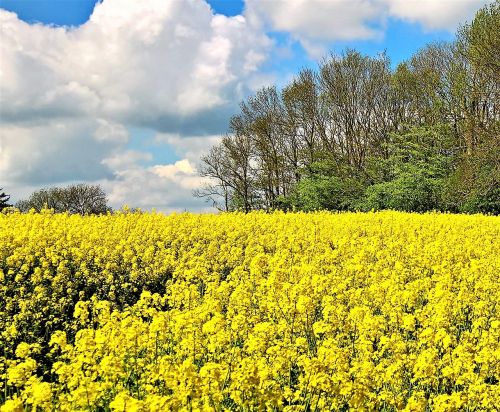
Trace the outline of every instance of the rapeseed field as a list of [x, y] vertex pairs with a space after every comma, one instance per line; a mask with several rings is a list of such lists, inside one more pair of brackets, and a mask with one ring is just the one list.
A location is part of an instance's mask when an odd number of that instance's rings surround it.
[[0, 411], [282, 411], [493, 411], [500, 403], [500, 217], [479, 215], [415, 214], [392, 212], [368, 213], [232, 213], [215, 215], [135, 213], [121, 213], [86, 217], [48, 212], [0, 214]]

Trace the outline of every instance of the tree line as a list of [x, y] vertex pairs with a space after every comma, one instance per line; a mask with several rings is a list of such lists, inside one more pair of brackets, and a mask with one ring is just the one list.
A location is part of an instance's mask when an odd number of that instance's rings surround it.
[[[106, 193], [100, 185], [93, 185], [81, 183], [60, 187], [43, 188], [34, 192], [26, 199], [20, 200], [14, 204], [15, 208], [24, 213], [34, 210], [38, 212], [44, 209], [51, 209], [57, 213], [67, 212], [71, 214], [89, 215], [96, 214], [104, 214], [113, 210], [108, 204]], [[0, 195], [0, 211], [13, 206], [7, 203], [11, 196], [7, 196], [3, 191]]]
[[239, 113], [231, 118], [228, 133], [201, 159], [200, 174], [211, 182], [195, 192], [195, 196], [205, 197], [221, 210], [283, 209], [288, 210], [349, 210], [394, 209], [412, 211], [441, 210], [460, 212], [500, 213], [500, 0], [479, 9], [471, 23], [461, 26], [452, 42], [430, 44], [393, 69], [385, 53], [375, 57], [366, 56], [354, 50], [346, 50], [340, 55], [331, 55], [320, 63], [318, 70], [304, 69], [284, 88], [265, 87], [241, 103]]

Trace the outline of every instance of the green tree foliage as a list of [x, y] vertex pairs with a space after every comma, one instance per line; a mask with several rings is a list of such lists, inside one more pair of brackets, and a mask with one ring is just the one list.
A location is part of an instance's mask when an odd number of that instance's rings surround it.
[[[478, 11], [473, 21], [460, 27], [457, 37], [457, 52], [467, 64], [468, 76], [462, 75], [462, 84], [466, 85], [462, 94], [462, 101], [469, 100], [472, 113], [465, 116], [467, 129], [466, 134], [470, 135], [474, 144], [472, 149], [460, 155], [460, 160], [456, 169], [450, 176], [449, 183], [445, 193], [451, 209], [466, 212], [500, 213], [500, 103], [500, 44], [500, 0], [496, 0]], [[494, 101], [494, 105], [484, 104], [488, 100]], [[476, 80], [475, 82], [465, 81], [468, 77]]]
[[466, 24], [461, 27], [458, 33], [458, 43], [460, 48], [472, 65], [481, 70], [487, 71], [490, 76], [495, 77], [497, 81], [500, 81], [500, 0], [495, 1], [479, 10], [471, 24]]
[[444, 194], [447, 203], [448, 209], [456, 211], [471, 213], [476, 212], [500, 214], [500, 143], [498, 137], [500, 134], [500, 128], [494, 133], [484, 139], [483, 143], [476, 149], [472, 155], [462, 155], [455, 171], [450, 174]]
[[285, 209], [292, 210], [314, 211], [315, 210], [349, 210], [353, 209], [356, 202], [362, 194], [363, 188], [359, 178], [348, 177], [346, 172], [342, 178], [332, 173], [335, 169], [335, 165], [330, 161], [317, 161], [308, 166], [306, 170], [301, 173], [302, 177], [295, 186], [289, 196], [280, 198], [280, 206]]
[[380, 182], [367, 186], [365, 195], [355, 207], [362, 210], [371, 210], [392, 209], [408, 211], [423, 211], [437, 209], [445, 209], [442, 198], [442, 193], [445, 182], [454, 165], [455, 153], [458, 149], [453, 146], [452, 131], [445, 125], [438, 125], [434, 126], [414, 126], [403, 132], [391, 134], [386, 148], [387, 158], [373, 158], [372, 163], [373, 172]]
[[320, 63], [318, 71], [303, 70], [282, 90], [272, 87], [262, 89], [242, 103], [240, 112], [231, 119], [228, 135], [203, 158], [200, 173], [211, 182], [195, 194], [211, 199], [221, 210], [286, 209], [313, 210], [392, 209], [422, 211], [437, 209], [459, 212], [499, 213], [500, 149], [500, 0], [479, 9], [472, 23], [461, 26], [454, 42], [429, 44], [393, 70], [386, 55], [365, 56], [354, 50], [347, 50], [340, 55], [331, 55]]
[[77, 184], [62, 188], [56, 187], [38, 190], [31, 194], [27, 200], [22, 200], [16, 203], [16, 207], [23, 212], [27, 212], [32, 209], [39, 211], [46, 208], [52, 209], [56, 212], [68, 212], [72, 214], [88, 215], [91, 214], [102, 214], [112, 210], [107, 204], [106, 194], [100, 185]]
[[369, 186], [366, 190], [363, 200], [358, 203], [356, 209], [363, 210], [375, 210], [392, 209], [396, 210], [421, 212], [431, 210], [436, 210], [441, 208], [440, 193], [442, 189], [442, 180], [429, 177], [422, 170], [418, 169], [413, 172], [407, 172], [390, 181]]

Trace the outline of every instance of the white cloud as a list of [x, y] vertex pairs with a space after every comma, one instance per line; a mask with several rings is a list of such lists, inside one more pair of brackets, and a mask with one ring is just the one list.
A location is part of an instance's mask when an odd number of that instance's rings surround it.
[[472, 18], [478, 9], [488, 2], [484, 0], [385, 0], [389, 9], [389, 14], [398, 18], [421, 24], [427, 30], [437, 30], [442, 29], [454, 32], [459, 25]]
[[182, 136], [178, 134], [172, 134], [160, 133], [155, 136], [155, 141], [160, 144], [165, 143], [172, 147], [176, 155], [182, 158], [188, 159], [190, 163], [196, 165], [199, 161], [202, 155], [206, 154], [211, 147], [221, 140], [221, 135], [203, 136]]
[[239, 84], [256, 71], [271, 44], [267, 36], [250, 26], [243, 16], [229, 17], [215, 15], [204, 1], [163, 1], [152, 0], [141, 2], [108, 0], [97, 4], [88, 22], [79, 27], [70, 29], [27, 24], [19, 20], [14, 13], [0, 10], [2, 64], [0, 77], [2, 97], [11, 103], [2, 116], [31, 117], [37, 112], [40, 116], [59, 116], [63, 113], [77, 116], [85, 114], [124, 120], [131, 117], [138, 123], [146, 124], [152, 119], [167, 115], [187, 116], [231, 103], [237, 96]]
[[101, 141], [110, 141], [120, 143], [127, 143], [129, 138], [129, 133], [127, 129], [121, 124], [110, 121], [103, 119], [98, 119], [98, 126], [93, 135], [96, 140]]
[[188, 159], [181, 159], [173, 164], [161, 165], [156, 165], [149, 169], [152, 172], [156, 175], [161, 178], [167, 179], [177, 184], [181, 189], [195, 189], [199, 187], [205, 179], [198, 176], [195, 168], [189, 161]]
[[116, 145], [108, 141], [99, 141], [90, 137], [98, 127], [97, 120], [85, 119], [50, 119], [43, 123], [36, 123], [2, 124], [0, 131], [0, 172], [1, 180], [10, 186], [37, 184], [41, 186], [53, 183], [77, 180], [92, 180], [104, 177], [108, 178], [112, 177], [112, 171], [106, 166], [101, 163], [102, 158], [106, 157], [116, 149]]
[[295, 39], [299, 40], [312, 56], [317, 57], [324, 53], [326, 41], [362, 39], [371, 39], [381, 34], [379, 28], [373, 26], [372, 22], [380, 22], [382, 16], [378, 1], [364, 0], [342, 0], [338, 1], [312, 0], [275, 0], [271, 1], [247, 0], [245, 14], [250, 20], [264, 26], [269, 25], [272, 30], [290, 33]]
[[427, 30], [444, 30], [455, 31], [458, 25], [473, 17], [476, 10], [489, 0], [271, 0], [246, 0], [245, 14], [249, 20], [277, 31], [290, 33], [293, 37], [301, 43], [311, 56], [318, 57], [324, 55], [330, 42], [341, 40], [358, 40], [375, 39], [383, 37], [388, 17], [405, 20], [422, 25]]
[[154, 208], [164, 212], [181, 211], [187, 209], [194, 211], [209, 211], [202, 199], [193, 198], [192, 191], [201, 185], [203, 181], [196, 173], [192, 164], [186, 159], [182, 159], [172, 164], [156, 165], [144, 168], [134, 163], [115, 165], [120, 167], [115, 173], [117, 179], [101, 181], [108, 194], [108, 199], [113, 207], [118, 208], [125, 204], [147, 210]]
[[195, 171], [188, 159], [183, 159], [178, 161], [173, 164], [163, 165], [158, 165], [153, 168], [154, 173], [155, 173], [159, 176], [163, 177], [172, 178], [179, 174], [188, 175], [194, 175]]
[[110, 157], [103, 159], [102, 163], [106, 165], [116, 172], [120, 172], [120, 171], [139, 167], [138, 162], [145, 161], [151, 161], [153, 157], [151, 153], [132, 150], [125, 150], [125, 151], [112, 154]]
[[200, 158], [214, 144], [220, 140], [220, 136], [196, 136], [184, 137], [178, 134], [159, 134], [154, 139], [158, 145], [169, 145], [181, 159], [172, 163], [143, 166], [141, 162], [146, 161], [150, 162], [152, 158], [148, 153], [131, 150], [115, 153], [103, 162], [112, 169], [115, 177], [101, 182], [109, 194], [109, 199], [112, 206], [118, 208], [127, 203], [131, 206], [147, 209], [154, 208], [163, 212], [180, 211], [187, 209], [194, 211], [207, 211], [211, 210], [203, 199], [194, 198], [192, 194], [193, 190], [199, 188], [208, 179], [199, 177], [197, 170]]
[[[189, 130], [197, 133], [222, 132], [227, 126], [228, 113], [234, 112], [272, 46], [271, 40], [243, 16], [228, 17], [215, 14], [204, 0], [167, 1], [163, 0], [134, 1], [107, 0], [97, 4], [87, 23], [75, 28], [56, 27], [24, 23], [13, 13], [0, 9], [0, 94], [2, 102], [0, 124], [0, 174], [3, 185], [13, 188], [10, 193], [26, 193], [22, 188], [64, 184], [77, 181], [100, 182], [111, 191], [114, 204], [139, 196], [140, 205], [179, 205], [178, 194], [186, 204], [192, 204], [191, 189], [197, 180], [195, 171], [197, 147], [188, 147], [182, 137]], [[129, 129], [138, 127], [174, 134], [186, 155], [181, 162], [170, 165], [145, 166], [144, 162], [151, 163], [154, 156], [127, 147], [130, 140]]]
[[246, 13], [253, 19], [263, 19], [272, 25], [275, 30], [290, 32], [299, 37], [303, 37], [328, 40], [351, 39], [364, 39], [373, 37], [378, 32], [368, 25], [370, 21], [380, 18], [380, 9], [376, 1], [362, 0], [344, 0], [336, 1], [314, 0], [275, 0], [271, 1], [247, 0], [246, 5]]

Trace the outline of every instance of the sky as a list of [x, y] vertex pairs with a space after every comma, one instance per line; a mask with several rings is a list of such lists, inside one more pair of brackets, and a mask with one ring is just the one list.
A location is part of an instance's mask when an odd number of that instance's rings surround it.
[[319, 61], [330, 53], [339, 53], [348, 47], [373, 56], [385, 51], [395, 67], [427, 43], [451, 40], [460, 24], [470, 20], [486, 0], [127, 0], [0, 0], [0, 185], [14, 202], [41, 188], [82, 182], [101, 185], [107, 193], [110, 204], [116, 208], [126, 205], [167, 212], [186, 210], [196, 212], [210, 211], [210, 205], [191, 195], [203, 182], [196, 172], [200, 157], [226, 132], [230, 117], [238, 112], [238, 103], [262, 87], [273, 84], [284, 86], [302, 68], [317, 68]]

